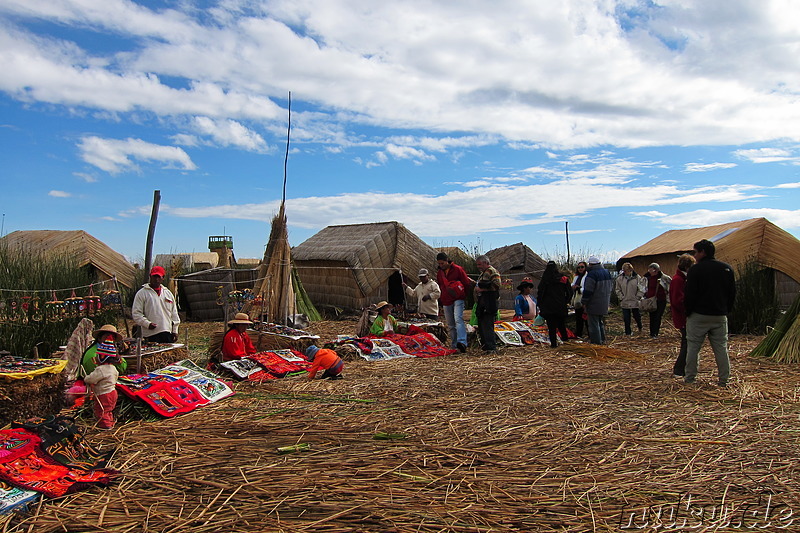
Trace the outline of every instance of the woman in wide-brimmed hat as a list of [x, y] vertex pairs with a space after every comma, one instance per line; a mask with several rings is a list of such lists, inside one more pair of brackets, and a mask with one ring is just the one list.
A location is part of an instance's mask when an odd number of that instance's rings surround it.
[[104, 364], [109, 362], [115, 366], [119, 373], [124, 373], [127, 368], [127, 363], [120, 355], [120, 346], [117, 345], [122, 343], [123, 338], [114, 325], [106, 324], [93, 332], [92, 335], [95, 340], [86, 350], [83, 354], [81, 361], [81, 376], [85, 377], [92, 372], [100, 364]]
[[531, 293], [534, 286], [532, 282], [525, 279], [516, 289], [521, 293], [515, 297], [515, 320], [525, 319], [528, 320], [534, 320], [538, 313], [536, 302]]
[[256, 350], [246, 331], [249, 326], [253, 324], [246, 313], [237, 313], [234, 318], [228, 322], [229, 329], [226, 333], [223, 339], [222, 350], [222, 357], [223, 361], [237, 360], [247, 356], [255, 354]]
[[370, 329], [371, 334], [379, 336], [388, 333], [393, 333], [397, 331], [397, 323], [395, 318], [391, 314], [393, 306], [384, 300], [375, 305], [378, 312], [378, 314]]

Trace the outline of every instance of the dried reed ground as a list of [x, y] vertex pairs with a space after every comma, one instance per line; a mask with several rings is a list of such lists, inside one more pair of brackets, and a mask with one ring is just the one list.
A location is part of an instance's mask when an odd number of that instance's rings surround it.
[[[280, 380], [261, 385], [238, 384], [236, 397], [168, 421], [128, 423], [109, 433], [88, 430], [93, 442], [120, 446], [113, 465], [124, 473], [109, 489], [95, 488], [38, 506], [29, 518], [4, 525], [12, 531], [134, 531], [185, 532], [304, 531], [611, 531], [645, 526], [644, 508], [651, 506], [648, 530], [665, 529], [668, 511], [682, 496], [696, 514], [705, 506], [705, 531], [742, 531], [741, 515], [752, 525], [764, 525], [766, 493], [774, 494], [770, 503], [800, 512], [800, 485], [795, 467], [800, 409], [797, 368], [746, 357], [760, 338], [735, 336], [729, 344], [734, 375], [729, 389], [716, 388], [714, 357], [704, 349], [699, 386], [686, 386], [670, 376], [679, 337], [670, 329], [662, 339], [616, 337], [613, 346], [646, 354], [645, 363], [601, 362], [540, 347], [513, 348], [492, 356], [467, 355], [375, 363], [347, 362], [344, 381]], [[349, 333], [354, 322], [327, 322], [313, 326], [326, 339], [337, 333]], [[312, 451], [279, 456], [276, 447], [310, 442]], [[728, 509], [728, 527], [710, 517], [712, 505]], [[373, 440], [375, 432], [407, 433], [404, 440]], [[207, 335], [208, 325], [189, 324], [193, 334]], [[661, 506], [665, 513], [661, 522], [652, 513]]]

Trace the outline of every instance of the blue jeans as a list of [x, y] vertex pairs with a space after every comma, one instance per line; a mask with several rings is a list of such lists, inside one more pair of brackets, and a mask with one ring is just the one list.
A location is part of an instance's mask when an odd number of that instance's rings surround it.
[[605, 315], [600, 315], [588, 314], [587, 317], [588, 318], [587, 322], [589, 337], [591, 343], [600, 345], [605, 343], [606, 338], [605, 325]]
[[452, 348], [456, 348], [458, 342], [467, 345], [467, 337], [466, 328], [463, 316], [465, 305], [465, 300], [455, 300], [454, 305], [447, 305], [443, 306], [446, 320], [448, 327], [451, 345]]

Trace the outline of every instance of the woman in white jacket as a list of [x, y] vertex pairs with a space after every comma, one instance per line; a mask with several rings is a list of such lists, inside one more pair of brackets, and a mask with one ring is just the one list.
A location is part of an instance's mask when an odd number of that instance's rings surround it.
[[631, 320], [632, 315], [636, 323], [639, 332], [642, 332], [642, 325], [641, 314], [638, 305], [639, 301], [644, 293], [643, 287], [640, 284], [642, 279], [634, 270], [631, 263], [627, 262], [622, 265], [622, 272], [617, 278], [615, 284], [615, 290], [623, 316], [625, 335], [632, 335]]

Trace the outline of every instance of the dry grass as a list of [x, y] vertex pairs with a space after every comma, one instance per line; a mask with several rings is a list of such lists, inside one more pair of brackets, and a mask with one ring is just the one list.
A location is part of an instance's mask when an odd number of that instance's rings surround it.
[[[795, 464], [800, 393], [797, 368], [746, 357], [759, 337], [734, 337], [731, 342], [733, 377], [728, 390], [715, 387], [713, 356], [704, 351], [698, 385], [688, 387], [670, 377], [679, 338], [671, 331], [663, 339], [615, 338], [611, 346], [620, 351], [642, 353], [644, 361], [600, 360], [542, 346], [508, 349], [489, 357], [471, 353], [443, 358], [347, 363], [344, 381], [279, 380], [257, 385], [238, 384], [237, 396], [181, 417], [152, 423], [132, 422], [109, 433], [91, 434], [93, 442], [119, 446], [113, 465], [124, 473], [109, 489], [96, 488], [41, 505], [31, 516], [14, 524], [13, 531], [96, 531], [211, 532], [280, 531], [421, 531], [616, 531], [624, 527], [654, 531], [670, 521], [665, 513], [682, 498], [682, 517], [697, 527], [699, 506], [705, 506], [703, 531], [734, 531], [740, 515], [757, 509], [763, 526], [766, 497], [800, 511], [800, 481]], [[349, 333], [356, 322], [327, 322], [312, 327], [325, 339], [336, 333]], [[308, 442], [310, 451], [281, 455], [276, 447]], [[407, 434], [405, 439], [375, 440], [376, 432]], [[723, 507], [730, 512], [728, 528], [715, 521]], [[660, 508], [665, 511], [659, 523], [653, 513]], [[772, 527], [783, 524], [773, 512]], [[650, 506], [647, 528], [640, 527]]]

